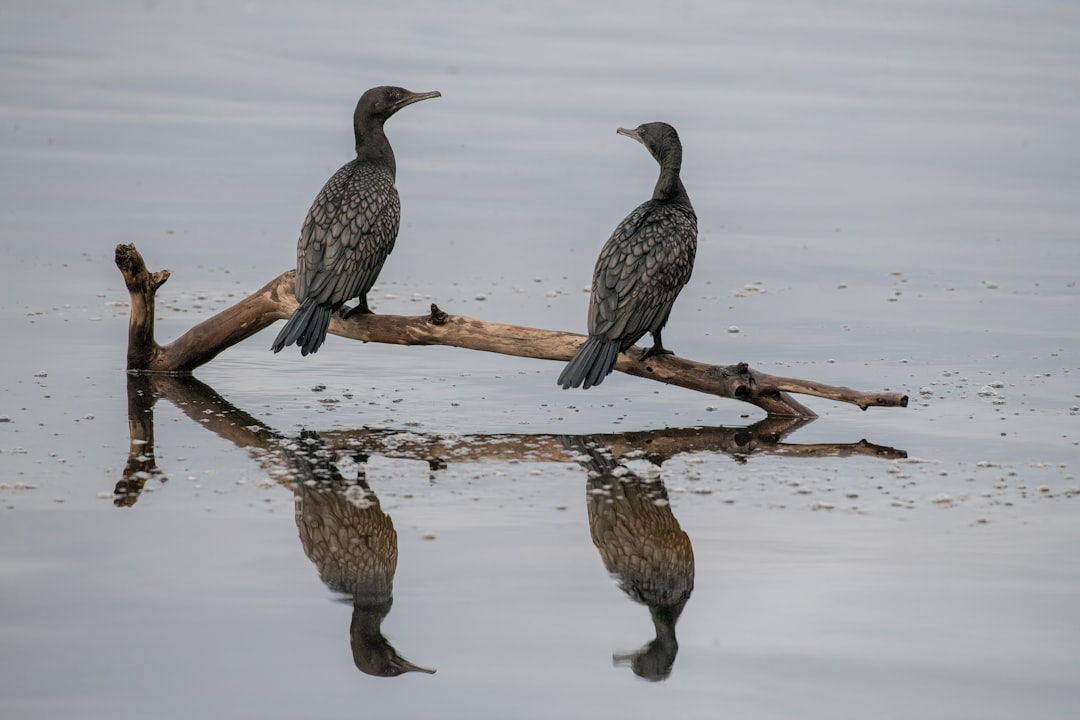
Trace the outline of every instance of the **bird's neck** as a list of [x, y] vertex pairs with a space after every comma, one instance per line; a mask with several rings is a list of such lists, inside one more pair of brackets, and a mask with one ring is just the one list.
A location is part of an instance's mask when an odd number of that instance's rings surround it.
[[652, 199], [660, 202], [684, 201], [689, 203], [689, 198], [686, 190], [681, 180], [678, 167], [673, 168], [663, 167], [653, 193]]
[[689, 594], [674, 606], [650, 606], [650, 613], [656, 633], [656, 639], [660, 644], [677, 652], [678, 644], [675, 632], [676, 624], [689, 596]]
[[681, 149], [673, 148], [662, 154], [658, 158], [660, 165], [660, 174], [653, 193], [653, 200], [667, 202], [681, 200], [690, 201], [680, 178], [681, 163], [682, 157]]
[[396, 162], [392, 148], [386, 136], [381, 122], [371, 122], [355, 126], [355, 147], [358, 161], [365, 163], [370, 163], [388, 168], [392, 174], [396, 174]]

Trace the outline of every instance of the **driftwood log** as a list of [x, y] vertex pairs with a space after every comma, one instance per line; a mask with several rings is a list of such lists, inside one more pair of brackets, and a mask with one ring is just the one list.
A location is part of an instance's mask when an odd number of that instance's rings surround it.
[[[298, 306], [294, 293], [294, 270], [284, 272], [256, 292], [197, 325], [168, 345], [160, 346], [154, 336], [155, 297], [159, 288], [169, 279], [169, 270], [150, 272], [133, 243], [116, 247], [115, 260], [130, 294], [130, 310], [127, 367], [129, 372], [190, 373], [233, 345], [290, 316]], [[755, 405], [771, 416], [815, 418], [817, 414], [791, 397], [791, 393], [816, 396], [861, 407], [907, 407], [908, 395], [896, 392], [864, 392], [810, 381], [769, 375], [749, 368], [748, 364], [712, 365], [668, 355], [639, 360], [642, 350], [636, 347], [620, 355], [615, 369], [621, 372]], [[490, 322], [444, 312], [433, 304], [428, 316], [355, 315], [346, 321], [335, 315], [330, 324], [329, 333], [360, 341], [404, 345], [443, 345], [523, 357], [561, 361], [570, 361], [585, 335]]]

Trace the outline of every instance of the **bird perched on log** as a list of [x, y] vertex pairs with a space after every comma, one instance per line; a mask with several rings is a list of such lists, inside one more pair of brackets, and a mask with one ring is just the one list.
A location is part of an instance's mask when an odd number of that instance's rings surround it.
[[[360, 97], [354, 113], [354, 127], [356, 158], [343, 166], [328, 180], [309, 209], [298, 240], [295, 294], [300, 305], [279, 333], [272, 346], [274, 353], [294, 343], [300, 347], [302, 356], [316, 352], [324, 342], [332, 312], [342, 309], [343, 319], [356, 312], [371, 313], [366, 297], [394, 246], [400, 224], [400, 198], [395, 186], [396, 165], [393, 151], [384, 131], [384, 122], [402, 108], [422, 100], [442, 96], [438, 91], [419, 93], [389, 86], [370, 89]], [[344, 310], [347, 301], [359, 297], [359, 305]]]
[[589, 336], [559, 376], [558, 383], [564, 388], [597, 386], [613, 369], [619, 353], [628, 350], [647, 332], [652, 333], [653, 345], [642, 353], [640, 360], [659, 354], [672, 354], [662, 346], [661, 332], [667, 321], [676, 297], [691, 277], [697, 244], [697, 218], [681, 179], [682, 147], [676, 130], [665, 122], [651, 122], [632, 130], [620, 128], [616, 132], [641, 142], [660, 165], [660, 173], [651, 199], [639, 206], [620, 223], [601, 251], [594, 270], [588, 317]]

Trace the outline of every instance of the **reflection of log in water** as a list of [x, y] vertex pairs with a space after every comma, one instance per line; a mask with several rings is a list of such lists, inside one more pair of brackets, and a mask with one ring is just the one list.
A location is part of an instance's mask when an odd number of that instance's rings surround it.
[[609, 454], [589, 438], [563, 438], [565, 445], [589, 471], [586, 499], [591, 536], [609, 573], [615, 576], [620, 587], [631, 599], [648, 606], [656, 637], [638, 650], [613, 656], [617, 664], [628, 663], [637, 676], [653, 681], [666, 679], [671, 672], [678, 650], [675, 626], [694, 588], [694, 558], [691, 542], [672, 513], [664, 484], [658, 479], [650, 481], [636, 476], [625, 467], [614, 463]]
[[[697, 452], [721, 452], [741, 459], [757, 454], [809, 457], [844, 457], [860, 455], [890, 459], [907, 458], [905, 451], [861, 440], [851, 443], [796, 444], [784, 442], [787, 437], [813, 420], [804, 418], [764, 418], [748, 427], [693, 427], [590, 435], [593, 440], [608, 449], [615, 461], [627, 455], [641, 456], [658, 465], [679, 454]], [[390, 429], [364, 428], [353, 430], [338, 430], [322, 433], [323, 441], [335, 449], [360, 451], [392, 458], [424, 460], [430, 463], [479, 462], [506, 460], [533, 462], [567, 462], [567, 456], [559, 437], [552, 435], [512, 434], [436, 436]]]
[[[148, 478], [163, 477], [155, 462], [153, 408], [158, 397], [166, 397], [196, 423], [241, 448], [251, 451], [253, 459], [272, 476], [288, 486], [291, 462], [281, 449], [281, 435], [258, 419], [231, 404], [204, 383], [190, 376], [133, 374], [128, 376], [128, 406], [130, 449], [123, 476], [115, 487], [116, 505], [133, 505]], [[767, 418], [747, 427], [713, 427], [681, 428], [598, 435], [591, 438], [608, 449], [615, 460], [632, 453], [659, 464], [676, 455], [693, 452], [722, 452], [741, 459], [757, 453], [804, 457], [841, 457], [861, 455], [891, 459], [908, 457], [905, 451], [860, 440], [853, 443], [792, 444], [783, 441], [792, 433], [812, 420], [800, 418]], [[434, 471], [454, 462], [481, 462], [505, 460], [533, 462], [567, 462], [565, 449], [557, 436], [504, 434], [461, 436], [439, 436], [389, 429], [360, 429], [321, 432], [321, 442], [330, 450], [426, 461]]]
[[155, 399], [148, 376], [128, 376], [127, 383], [129, 442], [129, 453], [121, 478], [114, 490], [115, 504], [119, 506], [129, 506], [135, 503], [147, 480], [157, 478], [164, 482], [166, 478], [157, 467], [154, 446], [154, 429], [153, 406]]
[[315, 432], [305, 432], [288, 453], [293, 460], [297, 528], [305, 553], [318, 569], [320, 577], [330, 590], [347, 595], [353, 604], [350, 634], [354, 662], [360, 671], [377, 676], [396, 676], [408, 672], [436, 672], [408, 662], [400, 656], [382, 633], [381, 624], [391, 609], [393, 600], [393, 583], [398, 557], [397, 535], [390, 517], [381, 509], [379, 501], [361, 475], [355, 483], [347, 483], [336, 466], [334, 454], [326, 449]]
[[[132, 505], [148, 478], [163, 477], [154, 460], [153, 407], [158, 397], [166, 397], [196, 423], [252, 454], [253, 459], [274, 478], [289, 486], [292, 461], [282, 452], [282, 436], [261, 421], [230, 403], [202, 382], [190, 376], [133, 374], [128, 376], [128, 405], [130, 448], [125, 470], [115, 489], [117, 505]], [[800, 418], [767, 418], [747, 427], [699, 427], [594, 435], [593, 440], [607, 448], [615, 460], [632, 453], [659, 465], [677, 454], [696, 452], [722, 452], [741, 459], [757, 454], [805, 457], [840, 457], [863, 455], [888, 459], [907, 458], [906, 451], [861, 440], [851, 443], [792, 444], [784, 439], [812, 420]], [[426, 461], [434, 471], [454, 462], [522, 461], [531, 462], [567, 462], [566, 452], [558, 437], [546, 434], [443, 436], [405, 432], [396, 429], [366, 428], [321, 432], [321, 442], [330, 450]]]
[[164, 396], [197, 423], [210, 429], [216, 434], [240, 447], [259, 452], [266, 468], [288, 465], [275, 442], [276, 432], [252, 416], [230, 404], [205, 384], [191, 377], [141, 374], [128, 374], [127, 379], [128, 421], [130, 442], [129, 455], [121, 478], [114, 487], [114, 503], [119, 506], [134, 506], [147, 480], [156, 477], [164, 478], [156, 463], [154, 440], [154, 407], [158, 398]]

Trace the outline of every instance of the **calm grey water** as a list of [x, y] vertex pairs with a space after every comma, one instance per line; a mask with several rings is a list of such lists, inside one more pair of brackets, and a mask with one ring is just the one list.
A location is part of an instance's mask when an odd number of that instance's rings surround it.
[[[1071, 2], [950, 2], [930, 3], [471, 3], [119, 3], [5, 2], [0, 8], [0, 331], [0, 714], [5, 718], [303, 717], [346, 713], [396, 717], [1074, 718], [1080, 713], [1080, 533], [1077, 464], [1080, 439], [1080, 8]], [[821, 418], [775, 440], [740, 429], [761, 419], [754, 408], [619, 376], [584, 394], [557, 390], [558, 365], [449, 349], [359, 345], [332, 337], [315, 358], [269, 354], [270, 333], [255, 336], [198, 371], [202, 384], [129, 382], [123, 371], [128, 297], [111, 257], [116, 243], [135, 242], [151, 268], [173, 271], [159, 296], [158, 340], [168, 341], [292, 266], [299, 223], [320, 185], [351, 153], [351, 110], [364, 88], [389, 83], [444, 93], [390, 120], [403, 204], [403, 232], [371, 299], [377, 313], [421, 314], [433, 300], [449, 312], [552, 329], [583, 330], [592, 261], [616, 222], [650, 193], [656, 164], [614, 128], [663, 119], [678, 127], [686, 149], [684, 176], [703, 230], [695, 274], [676, 306], [664, 340], [683, 356], [864, 389], [909, 392], [911, 407], [867, 411], [807, 398]], [[437, 673], [379, 677], [391, 657], [382, 636], [407, 660]], [[325, 453], [298, 451], [301, 429], [317, 432]], [[610, 448], [614, 466], [589, 465], [584, 448]]]

